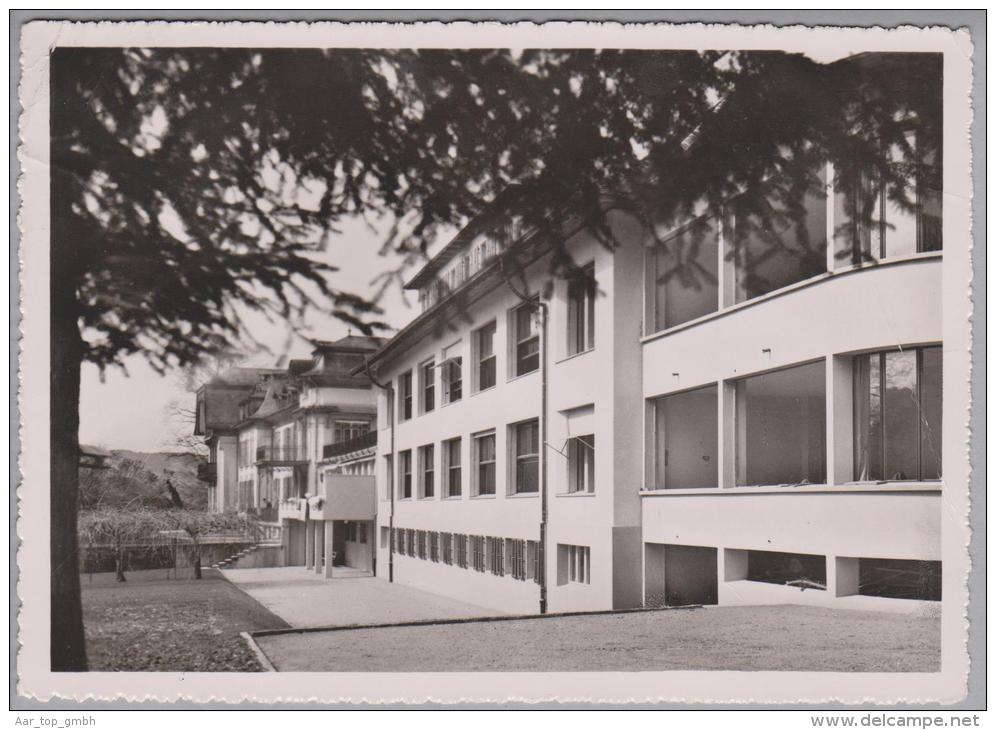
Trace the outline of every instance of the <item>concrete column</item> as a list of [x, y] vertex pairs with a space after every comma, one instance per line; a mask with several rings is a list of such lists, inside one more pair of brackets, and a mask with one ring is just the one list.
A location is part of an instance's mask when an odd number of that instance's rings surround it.
[[719, 576], [720, 582], [726, 582], [740, 580], [746, 580], [748, 572], [748, 551], [734, 549], [722, 548], [722, 559], [719, 563], [720, 574]]
[[737, 467], [736, 460], [737, 442], [736, 393], [735, 382], [721, 381], [718, 385], [718, 396], [717, 400], [719, 435], [717, 447], [719, 487], [724, 488], [734, 488], [737, 483]]
[[663, 605], [665, 594], [664, 560], [665, 546], [660, 544], [652, 543], [644, 543], [644, 568], [643, 603], [645, 607]]
[[313, 548], [314, 552], [313, 563], [315, 573], [321, 575], [323, 570], [322, 562], [323, 558], [322, 554], [324, 546], [324, 521], [316, 521], [312, 523], [313, 534]]
[[324, 576], [327, 578], [333, 578], [333, 534], [334, 524], [332, 520], [327, 520], [324, 524], [325, 565], [324, 570]]
[[292, 565], [292, 548], [291, 535], [292, 531], [291, 526], [291, 521], [287, 520], [282, 520], [281, 538], [284, 567]]
[[314, 569], [314, 535], [313, 524], [311, 521], [303, 522], [305, 537], [305, 567], [308, 569]]
[[859, 558], [854, 558], [827, 556], [827, 577], [828, 581], [827, 592], [829, 596], [838, 597], [859, 594]]
[[849, 356], [835, 356], [831, 354], [827, 356], [827, 427], [827, 484], [842, 484], [853, 480], [853, 359]]

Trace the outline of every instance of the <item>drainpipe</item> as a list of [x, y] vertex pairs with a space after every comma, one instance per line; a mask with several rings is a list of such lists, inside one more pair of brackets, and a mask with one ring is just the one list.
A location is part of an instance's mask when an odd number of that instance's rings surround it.
[[537, 559], [540, 582], [540, 596], [539, 614], [546, 614], [548, 601], [548, 582], [546, 566], [548, 515], [547, 441], [548, 379], [548, 351], [547, 342], [549, 311], [549, 305], [538, 297], [534, 299], [518, 290], [507, 273], [502, 259], [500, 265], [506, 285], [521, 301], [537, 307], [540, 313], [540, 356], [541, 402], [539, 418], [540, 438], [540, 503], [539, 545]]
[[[391, 471], [388, 477], [390, 500], [390, 506], [388, 519], [389, 533], [389, 541], [388, 576], [389, 582], [393, 582], [393, 575], [395, 544], [394, 520], [395, 496], [394, 476], [396, 467], [395, 460], [395, 417], [394, 412], [395, 402], [393, 385], [384, 383], [375, 378], [371, 371], [368, 358], [364, 358], [364, 367], [367, 375], [374, 384], [386, 392], [390, 406], [388, 414], [390, 433], [390, 467]], [[377, 535], [373, 536], [374, 545], [376, 545]], [[376, 548], [372, 553], [376, 556]]]

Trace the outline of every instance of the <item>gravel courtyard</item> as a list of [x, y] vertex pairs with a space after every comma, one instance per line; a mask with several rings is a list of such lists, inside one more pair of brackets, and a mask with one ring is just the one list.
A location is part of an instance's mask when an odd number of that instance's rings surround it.
[[797, 606], [727, 607], [401, 627], [389, 627], [261, 636], [256, 640], [278, 671], [389, 672], [430, 671], [607, 671], [748, 670], [886, 672], [934, 672], [940, 669], [940, 613], [906, 615]]

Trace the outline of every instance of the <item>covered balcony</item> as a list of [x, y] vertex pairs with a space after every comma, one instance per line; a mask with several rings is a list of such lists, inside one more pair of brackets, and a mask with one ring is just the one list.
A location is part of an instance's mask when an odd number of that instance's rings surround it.
[[256, 448], [255, 464], [259, 466], [286, 466], [290, 467], [307, 465], [307, 456], [304, 448], [300, 446], [263, 445]]
[[377, 431], [371, 431], [361, 436], [335, 443], [323, 445], [322, 456], [323, 459], [328, 459], [376, 447], [377, 441]]
[[324, 473], [319, 482], [319, 494], [309, 499], [310, 511], [309, 518], [316, 520], [350, 520], [365, 521], [374, 519], [376, 510], [376, 496], [375, 477], [371, 475], [349, 475]]

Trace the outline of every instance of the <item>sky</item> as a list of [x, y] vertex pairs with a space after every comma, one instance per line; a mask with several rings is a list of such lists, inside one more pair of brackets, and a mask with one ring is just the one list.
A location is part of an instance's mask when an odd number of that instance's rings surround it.
[[[81, 380], [80, 413], [80, 443], [109, 449], [123, 449], [149, 452], [186, 450], [185, 446], [177, 443], [174, 433], [191, 430], [188, 426], [169, 414], [171, 402], [192, 409], [195, 401], [194, 391], [187, 389], [185, 372], [177, 370], [159, 375], [138, 355], [126, 359], [127, 374], [120, 369], [107, 369], [102, 380], [96, 366], [84, 364]], [[396, 256], [381, 257], [378, 253], [384, 234], [370, 228], [364, 221], [353, 220], [341, 224], [342, 233], [331, 243], [326, 255], [340, 270], [332, 275], [333, 286], [358, 294], [370, 294], [374, 289], [370, 283], [380, 272], [398, 266], [399, 260]], [[326, 313], [312, 309], [306, 319], [307, 330], [293, 333], [286, 323], [270, 323], [259, 317], [249, 320], [254, 336], [273, 350], [273, 354], [259, 353], [249, 356], [242, 365], [274, 366], [281, 355], [286, 359], [310, 356], [311, 347], [307, 338], [333, 340], [349, 334], [347, 326]], [[414, 292], [403, 293], [398, 285], [393, 285], [381, 303], [384, 313], [380, 318], [397, 329], [417, 315], [417, 297]], [[414, 273], [418, 266], [413, 265], [408, 273]], [[436, 245], [446, 243], [445, 236]]]

